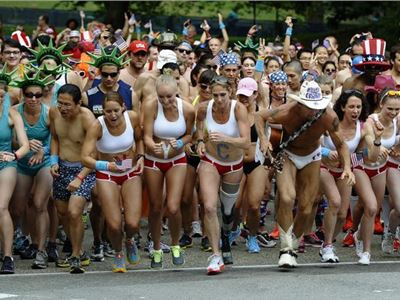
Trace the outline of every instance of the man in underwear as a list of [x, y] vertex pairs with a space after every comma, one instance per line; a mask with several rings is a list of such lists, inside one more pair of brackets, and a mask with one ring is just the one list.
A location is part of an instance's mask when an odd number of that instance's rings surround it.
[[[280, 106], [273, 110], [262, 110], [256, 113], [255, 118], [256, 127], [260, 142], [260, 149], [264, 155], [270, 156], [270, 144], [265, 133], [269, 123], [281, 124], [283, 128], [283, 142], [280, 147], [274, 165], [278, 171], [276, 178], [279, 194], [279, 207], [277, 213], [277, 219], [279, 226], [281, 246], [279, 267], [290, 268], [297, 266], [295, 250], [298, 246], [299, 241], [304, 232], [305, 221], [311, 215], [313, 204], [319, 191], [320, 163], [321, 157], [320, 138], [323, 133], [328, 131], [340, 157], [344, 170], [340, 178], [346, 179], [348, 184], [354, 184], [355, 180], [350, 168], [350, 156], [348, 148], [343, 139], [338, 133], [339, 120], [335, 112], [328, 105], [331, 99], [322, 97], [321, 90], [317, 83], [313, 81], [305, 81], [301, 87], [299, 96], [291, 95], [294, 101]], [[293, 210], [296, 198], [298, 209], [293, 223]], [[299, 133], [299, 137], [293, 138]]]
[[78, 86], [67, 84], [59, 88], [57, 107], [51, 107], [49, 114], [51, 134], [51, 155], [50, 159], [51, 173], [54, 178], [53, 187], [53, 194], [58, 214], [72, 244], [72, 253], [65, 263], [59, 265], [62, 267], [70, 267], [70, 273], [81, 273], [85, 272], [81, 265], [88, 265], [91, 261], [84, 252], [82, 255], [82, 245], [84, 233], [84, 227], [81, 217], [86, 203], [89, 199], [95, 182], [95, 176], [91, 169], [82, 166], [81, 161], [81, 150], [87, 131], [95, 120], [93, 114], [86, 108], [81, 107], [81, 92]]

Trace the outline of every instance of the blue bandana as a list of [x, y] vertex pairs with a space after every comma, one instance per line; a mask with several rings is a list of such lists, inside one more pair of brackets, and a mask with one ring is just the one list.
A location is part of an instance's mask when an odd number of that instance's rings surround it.
[[275, 83], [282, 82], [287, 83], [288, 79], [287, 74], [285, 72], [281, 71], [278, 71], [274, 72], [269, 75], [270, 81], [271, 83]]
[[220, 57], [220, 64], [221, 66], [230, 65], [239, 65], [237, 57], [235, 54], [222, 54]]

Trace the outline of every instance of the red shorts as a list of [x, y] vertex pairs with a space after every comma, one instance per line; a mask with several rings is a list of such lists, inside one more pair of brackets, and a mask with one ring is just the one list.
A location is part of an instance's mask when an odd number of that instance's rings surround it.
[[141, 172], [131, 171], [128, 173], [123, 174], [119, 175], [113, 175], [98, 171], [96, 171], [96, 180], [105, 181], [110, 181], [116, 183], [116, 184], [121, 186], [126, 181], [132, 178], [134, 178], [141, 175], [142, 174]]
[[375, 168], [367, 167], [364, 165], [359, 165], [354, 168], [354, 169], [363, 171], [367, 174], [370, 179], [372, 179], [376, 176], [382, 173], [385, 173], [388, 166], [386, 162], [384, 165], [378, 168]]
[[212, 164], [217, 170], [220, 176], [233, 172], [237, 171], [243, 168], [243, 160], [242, 160], [238, 163], [230, 165], [223, 165], [217, 162], [210, 159], [206, 156], [202, 156], [204, 157], [201, 157], [201, 161], [203, 161]]
[[165, 160], [151, 157], [146, 155], [144, 162], [144, 167], [147, 168], [160, 171], [165, 174], [168, 170], [175, 166], [180, 165], [186, 165], [187, 163], [187, 159], [185, 153], [183, 153], [171, 159]]
[[400, 170], [400, 162], [397, 161], [393, 159], [389, 158], [389, 160], [388, 160], [386, 165], [387, 165], [388, 168], [392, 168]]
[[335, 179], [339, 179], [341, 176], [343, 171], [336, 171], [329, 168], [323, 165], [322, 164], [320, 168], [322, 169], [326, 169], [334, 178]]

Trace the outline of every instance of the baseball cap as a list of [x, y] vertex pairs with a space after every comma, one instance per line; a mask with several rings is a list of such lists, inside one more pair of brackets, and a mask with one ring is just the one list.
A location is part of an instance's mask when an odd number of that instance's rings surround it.
[[244, 95], [248, 97], [252, 95], [254, 92], [258, 90], [258, 86], [256, 81], [253, 79], [249, 77], [247, 77], [242, 79], [241, 79], [238, 84], [238, 89], [236, 93], [236, 95]]
[[134, 40], [129, 46], [129, 51], [133, 53], [137, 53], [141, 51], [147, 52], [148, 50], [148, 46], [146, 42], [139, 40]]
[[165, 49], [163, 50], [161, 50], [158, 56], [157, 65], [156, 64], [157, 69], [162, 69], [163, 65], [167, 63], [177, 63], [177, 57], [175, 52], [171, 50]]

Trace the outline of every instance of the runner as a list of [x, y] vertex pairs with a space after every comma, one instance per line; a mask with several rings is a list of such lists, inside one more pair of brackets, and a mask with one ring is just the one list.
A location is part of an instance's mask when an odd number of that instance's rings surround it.
[[[116, 252], [113, 267], [113, 272], [126, 272], [125, 260], [122, 248], [124, 230], [126, 234], [125, 242], [127, 259], [132, 264], [137, 264], [139, 260], [139, 254], [134, 237], [134, 233], [138, 236], [141, 209], [142, 191], [141, 174], [143, 170], [143, 149], [142, 134], [138, 114], [132, 111], [127, 113], [121, 96], [116, 92], [107, 92], [103, 105], [104, 116], [99, 117], [87, 133], [82, 150], [83, 164], [90, 169], [96, 169], [96, 185], [98, 196], [107, 224], [108, 236]], [[97, 160], [91, 156], [97, 150]], [[123, 216], [121, 212], [121, 198], [123, 207]], [[124, 220], [125, 230], [121, 227]]]
[[[232, 264], [233, 260], [229, 240], [229, 236], [233, 224], [234, 208], [239, 192], [240, 183], [243, 172], [243, 151], [249, 147], [250, 136], [246, 109], [242, 104], [230, 99], [231, 90], [229, 82], [225, 77], [217, 76], [211, 85], [213, 100], [200, 104], [197, 115], [197, 152], [201, 158], [198, 170], [200, 185], [200, 192], [204, 203], [205, 215], [204, 220], [206, 229], [211, 245], [213, 254], [209, 257], [207, 271], [209, 275], [217, 274], [223, 271], [225, 264]], [[220, 230], [217, 214], [217, 208], [219, 199], [221, 201], [222, 223], [222, 256], [219, 248]]]
[[82, 245], [84, 234], [84, 229], [82, 219], [82, 215], [86, 202], [90, 200], [90, 195], [95, 183], [95, 176], [91, 169], [82, 166], [81, 161], [81, 150], [86, 133], [95, 119], [93, 115], [88, 109], [81, 107], [81, 92], [78, 86], [67, 84], [59, 88], [57, 107], [52, 107], [49, 114], [51, 133], [51, 155], [50, 159], [51, 173], [54, 179], [53, 184], [53, 195], [60, 220], [72, 244], [72, 254], [64, 262], [60, 262], [57, 266], [64, 267], [70, 267], [70, 273], [82, 273], [85, 271], [82, 266], [89, 265], [90, 259], [86, 252], [82, 251]]
[[[274, 165], [278, 172], [276, 178], [279, 195], [279, 206], [277, 216], [280, 234], [281, 248], [278, 267], [291, 268], [297, 266], [295, 250], [298, 246], [298, 243], [304, 232], [305, 221], [309, 216], [318, 193], [320, 168], [321, 152], [319, 139], [324, 132], [328, 131], [335, 145], [343, 165], [342, 179], [346, 179], [349, 185], [354, 184], [354, 176], [350, 169], [350, 157], [348, 148], [339, 134], [339, 120], [335, 112], [328, 107], [331, 98], [322, 97], [321, 90], [317, 83], [313, 81], [305, 81], [301, 87], [299, 96], [293, 95], [291, 96], [294, 101], [280, 106], [272, 111], [264, 110], [257, 112], [255, 120], [256, 127], [260, 142], [260, 148], [264, 155], [268, 154], [271, 147], [265, 133], [265, 128], [270, 123], [282, 124], [284, 135]], [[297, 198], [297, 208], [296, 218], [293, 223], [293, 210]]]
[[183, 252], [179, 245], [179, 238], [181, 226], [181, 218], [180, 207], [183, 191], [184, 179], [186, 175], [186, 158], [184, 150], [184, 145], [190, 142], [194, 118], [194, 110], [192, 105], [177, 97], [177, 84], [174, 77], [162, 74], [156, 81], [156, 91], [159, 98], [145, 103], [143, 107], [144, 115], [144, 120], [145, 166], [144, 174], [148, 191], [150, 203], [149, 221], [150, 225], [151, 237], [154, 242], [154, 250], [152, 254], [151, 268], [160, 268], [163, 264], [163, 252], [160, 248], [160, 242], [163, 200], [163, 193], [164, 179], [166, 183], [166, 203], [169, 219], [169, 228], [171, 235], [171, 243], [172, 263], [179, 266], [184, 264]]

